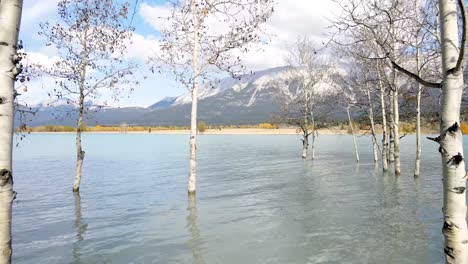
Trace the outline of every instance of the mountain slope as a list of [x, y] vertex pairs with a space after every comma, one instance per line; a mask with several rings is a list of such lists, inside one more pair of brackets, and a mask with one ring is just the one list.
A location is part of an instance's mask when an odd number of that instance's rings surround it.
[[[199, 98], [199, 119], [211, 124], [246, 124], [264, 122], [270, 120], [274, 114], [279, 112], [282, 103], [293, 98], [297, 93], [297, 86], [290, 82], [289, 67], [278, 67], [242, 76], [238, 79], [228, 78], [223, 79], [218, 83], [201, 87]], [[191, 95], [188, 93], [175, 98], [171, 97], [165, 98], [147, 108], [134, 107], [120, 108], [106, 108], [89, 114], [86, 123], [90, 125], [98, 124], [109, 125], [115, 125], [125, 122], [132, 125], [189, 125]], [[38, 112], [29, 124], [34, 126], [50, 124], [74, 125], [77, 115], [69, 111], [76, 107], [73, 103], [54, 102], [49, 105], [42, 104]]]

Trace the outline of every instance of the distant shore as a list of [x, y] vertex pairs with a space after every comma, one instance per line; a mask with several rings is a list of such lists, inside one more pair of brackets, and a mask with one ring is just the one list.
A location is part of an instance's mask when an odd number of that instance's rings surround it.
[[[273, 129], [251, 128], [225, 128], [223, 129], [208, 129], [203, 132], [197, 133], [200, 135], [302, 135], [301, 131], [295, 128], [281, 128]], [[85, 134], [169, 134], [167, 135], [176, 134], [190, 134], [190, 130], [186, 129], [172, 129], [157, 130], [153, 129], [150, 133], [148, 130], [140, 131], [128, 131], [124, 133], [117, 131], [88, 131], [82, 132]], [[348, 130], [344, 130], [329, 128], [331, 129], [318, 129], [318, 135], [349, 135]], [[55, 134], [65, 134], [69, 133], [73, 134], [77, 132], [30, 132], [32, 133]], [[363, 135], [365, 134], [370, 135], [370, 131], [359, 130], [361, 131], [355, 131], [356, 135]], [[422, 133], [425, 134], [436, 134], [438, 131], [423, 130]], [[401, 135], [408, 134], [415, 134], [413, 133], [401, 133]], [[381, 131], [377, 131], [378, 134], [381, 134]]]

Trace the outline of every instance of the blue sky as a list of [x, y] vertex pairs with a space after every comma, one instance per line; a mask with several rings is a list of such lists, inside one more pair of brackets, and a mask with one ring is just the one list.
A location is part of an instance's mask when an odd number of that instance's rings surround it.
[[[331, 15], [333, 7], [331, 0], [277, 0], [278, 4], [272, 17], [267, 23], [266, 27], [272, 38], [268, 46], [262, 46], [246, 55], [245, 62], [248, 68], [255, 71], [284, 65], [287, 54], [287, 47], [297, 36], [306, 34], [319, 42], [324, 39], [325, 29], [328, 24], [327, 20]], [[24, 44], [31, 61], [46, 63], [56, 56], [56, 51], [51, 47], [46, 47], [44, 39], [39, 36], [39, 23], [56, 19], [57, 15], [57, 0], [24, 0], [23, 12], [20, 37]], [[133, 38], [134, 45], [130, 46], [128, 56], [142, 63], [151, 53], [152, 48], [158, 40], [159, 35], [157, 18], [165, 9], [166, 0], [139, 0], [137, 5], [133, 23], [136, 29]], [[175, 82], [171, 76], [167, 75], [152, 74], [148, 72], [148, 76], [133, 93], [117, 102], [111, 102], [112, 106], [148, 106], [168, 96], [178, 96], [186, 92], [185, 88]], [[27, 90], [19, 91], [22, 95], [21, 101], [30, 104], [36, 104], [50, 99], [47, 94], [49, 89], [53, 89], [51, 80], [46, 77], [40, 77], [27, 84]], [[132, 0], [132, 9], [137, 1]]]

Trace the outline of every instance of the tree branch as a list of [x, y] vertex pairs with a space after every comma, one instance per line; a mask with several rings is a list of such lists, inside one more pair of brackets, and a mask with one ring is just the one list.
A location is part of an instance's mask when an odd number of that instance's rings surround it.
[[436, 88], [441, 89], [443, 84], [442, 82], [438, 83], [430, 82], [423, 79], [416, 74], [413, 73], [409, 71], [402, 67], [392, 60], [390, 59], [391, 62], [393, 67], [397, 69], [397, 70], [414, 79], [421, 84], [427, 87]]
[[466, 11], [466, 7], [464, 1], [465, 0], [458, 0], [458, 3], [460, 7], [461, 11], [462, 23], [463, 23], [462, 28], [462, 37], [460, 50], [459, 55], [455, 69], [455, 73], [456, 72], [460, 71], [464, 63], [465, 48], [467, 36], [467, 29], [468, 25], [467, 24]]

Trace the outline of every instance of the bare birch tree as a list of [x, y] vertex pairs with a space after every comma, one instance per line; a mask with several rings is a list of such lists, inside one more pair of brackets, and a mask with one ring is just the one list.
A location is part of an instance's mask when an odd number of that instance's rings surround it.
[[85, 115], [89, 109], [85, 104], [86, 100], [98, 98], [105, 91], [110, 91], [113, 98], [117, 99], [123, 90], [136, 83], [132, 78], [135, 65], [122, 58], [126, 49], [126, 45], [129, 41], [131, 28], [125, 23], [127, 19], [129, 3], [120, 4], [113, 0], [63, 0], [58, 3], [59, 22], [42, 22], [40, 35], [45, 37], [49, 45], [53, 45], [58, 50], [60, 59], [54, 63], [52, 67], [37, 65], [40, 71], [56, 79], [56, 98], [66, 98], [77, 104], [76, 145], [77, 156], [76, 171], [73, 187], [73, 192], [78, 192], [80, 187], [82, 168], [85, 153], [82, 147], [82, 135]]
[[309, 143], [309, 136], [312, 136], [312, 141], [311, 158], [315, 159], [315, 141], [317, 137], [317, 133], [315, 120], [314, 111], [323, 91], [323, 87], [329, 79], [328, 77], [333, 70], [330, 64], [326, 62], [327, 60], [323, 55], [319, 55], [316, 48], [307, 36], [300, 36], [296, 41], [289, 49], [290, 54], [287, 61], [290, 68], [289, 73], [291, 81], [297, 86], [296, 97], [287, 103], [286, 108], [286, 117], [289, 122], [299, 127], [302, 132], [302, 158], [306, 160], [307, 156]]
[[19, 48], [18, 39], [23, 4], [23, 0], [2, 0], [0, 3], [0, 99], [0, 263], [11, 263], [12, 249], [12, 237], [11, 233], [12, 213], [12, 204], [16, 194], [13, 190], [12, 151], [14, 127], [14, 102], [16, 94], [15, 87], [15, 81], [21, 70], [19, 63], [20, 59], [16, 53]]
[[262, 26], [273, 13], [274, 0], [188, 0], [171, 2], [170, 16], [162, 18], [168, 22], [160, 31], [162, 35], [161, 40], [160, 54], [156, 55], [156, 67], [171, 72], [176, 80], [186, 87], [191, 94], [192, 98], [190, 125], [190, 146], [188, 194], [196, 194], [196, 172], [197, 122], [198, 100], [200, 85], [210, 86], [215, 71], [219, 77], [220, 72], [227, 72], [234, 75], [244, 70], [241, 63], [242, 53], [248, 51], [254, 44], [262, 41]]
[[350, 109], [351, 105], [348, 105], [346, 108], [348, 120], [349, 122], [349, 128], [350, 128], [353, 139], [353, 140], [355, 155], [356, 162], [359, 163], [359, 152], [358, 150], [356, 138], [355, 131], [353, 123], [350, 112]]
[[[444, 219], [443, 232], [445, 239], [444, 253], [446, 263], [468, 263], [468, 249], [467, 245], [468, 237], [466, 217], [467, 210], [466, 203], [466, 175], [463, 151], [463, 139], [460, 127], [460, 110], [463, 91], [463, 75], [464, 57], [467, 34], [466, 8], [464, 0], [438, 0], [440, 16], [440, 50], [442, 54], [442, 66], [443, 78], [442, 82], [428, 80], [402, 66], [390, 53], [384, 54], [385, 59], [389, 60], [394, 68], [417, 81], [423, 86], [442, 89], [442, 99], [440, 127], [440, 136], [431, 139], [440, 145], [439, 150], [442, 158], [443, 180], [443, 207]], [[374, 39], [378, 41], [386, 33], [376, 32], [374, 27], [370, 26], [367, 22], [360, 20], [359, 26], [365, 27], [372, 32]], [[459, 13], [462, 20], [461, 35], [458, 23]], [[459, 38], [459, 34], [462, 36], [461, 42]], [[383, 47], [383, 43], [378, 43]], [[375, 15], [376, 9], [373, 9]], [[347, 7], [342, 6], [345, 10]]]

